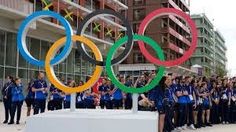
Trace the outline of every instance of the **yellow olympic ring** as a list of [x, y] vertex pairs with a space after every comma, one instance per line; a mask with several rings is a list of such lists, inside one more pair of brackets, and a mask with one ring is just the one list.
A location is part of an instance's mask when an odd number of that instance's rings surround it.
[[[99, 78], [102, 72], [103, 68], [100, 66], [96, 65], [95, 70], [93, 75], [84, 85], [72, 88], [64, 85], [63, 83], [58, 80], [53, 69], [53, 66], [51, 65], [50, 64], [51, 59], [56, 55], [56, 51], [58, 51], [64, 44], [66, 40], [66, 37], [63, 37], [54, 43], [49, 50], [46, 56], [45, 63], [45, 68], [47, 76], [50, 82], [55, 85], [55, 87], [65, 92], [66, 93], [72, 93], [81, 92], [86, 90], [92, 87], [94, 84]], [[75, 35], [71, 37], [73, 41], [79, 41], [88, 46], [89, 46], [94, 53], [96, 60], [103, 61], [102, 56], [97, 46], [90, 40], [84, 37]]]

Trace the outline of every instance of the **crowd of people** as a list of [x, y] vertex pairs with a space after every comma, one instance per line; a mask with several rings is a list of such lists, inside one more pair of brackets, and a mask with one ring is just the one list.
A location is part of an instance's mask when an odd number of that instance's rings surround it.
[[[159, 120], [158, 124], [159, 132], [163, 132], [180, 131], [188, 128], [194, 130], [203, 127], [210, 127], [215, 124], [223, 124], [236, 123], [236, 77], [232, 78], [213, 76], [209, 78], [205, 77], [189, 76], [174, 76], [170, 74], [164, 76], [156, 87], [145, 93], [139, 95], [138, 100], [138, 109], [141, 111], [157, 111], [159, 114]], [[14, 124], [16, 113], [16, 124], [19, 124], [23, 102], [25, 101], [27, 108], [27, 116], [30, 116], [32, 109], [34, 114], [44, 113], [46, 108], [50, 111], [70, 108], [71, 100], [71, 95], [59, 90], [53, 85], [47, 84], [43, 73], [39, 72], [38, 77], [29, 82], [27, 87], [22, 86], [21, 79], [8, 76], [7, 81], [2, 89], [3, 100], [5, 109], [5, 121], [2, 123]], [[132, 109], [132, 94], [123, 92], [111, 83], [113, 82], [108, 78], [104, 77], [97, 93], [92, 89], [76, 94], [76, 108], [81, 108], [94, 109], [98, 108], [103, 109]], [[122, 84], [126, 86], [139, 88], [149, 84], [156, 75], [154, 71], [149, 72], [145, 72], [136, 79], [128, 75], [117, 75], [117, 77]], [[61, 82], [70, 87], [81, 86], [85, 82], [81, 81], [77, 84], [75, 80], [69, 79], [65, 82], [62, 78]], [[25, 89], [27, 89], [27, 96], [23, 94]]]

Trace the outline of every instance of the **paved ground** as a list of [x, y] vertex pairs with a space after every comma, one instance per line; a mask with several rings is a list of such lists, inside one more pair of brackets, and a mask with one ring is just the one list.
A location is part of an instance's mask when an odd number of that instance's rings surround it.
[[[4, 116], [3, 116], [4, 114], [3, 105], [4, 104], [0, 103], [0, 122], [1, 120], [0, 127], [0, 132], [23, 132], [24, 126], [25, 126], [26, 114], [26, 107], [24, 106], [23, 108], [21, 124], [19, 125], [6, 125], [2, 124], [3, 119], [4, 121]], [[232, 124], [234, 125], [218, 125], [213, 127], [209, 127], [193, 131], [189, 130], [185, 130], [184, 132], [236, 132], [236, 124]]]

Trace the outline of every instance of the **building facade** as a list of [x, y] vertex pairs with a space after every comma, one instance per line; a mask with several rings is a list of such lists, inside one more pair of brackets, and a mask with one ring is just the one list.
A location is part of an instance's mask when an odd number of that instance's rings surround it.
[[222, 74], [222, 72], [226, 71], [226, 61], [227, 63], [226, 54], [226, 50], [225, 41], [223, 37], [220, 32], [215, 30], [214, 26], [210, 20], [209, 20], [205, 14], [197, 14], [191, 16], [194, 21], [195, 21], [198, 31], [198, 45], [194, 55], [192, 56], [191, 61], [193, 65], [200, 65], [202, 69], [202, 75], [208, 76], [213, 75], [217, 75]]
[[[36, 11], [49, 10], [59, 13], [69, 21], [75, 33], [81, 21], [87, 14], [97, 9], [110, 9], [119, 12], [122, 10], [126, 10], [128, 7], [119, 1], [112, 2], [108, 0], [70, 0], [72, 1], [64, 0], [0, 0], [0, 88], [3, 84], [7, 75], [8, 75], [21, 77], [24, 85], [26, 86], [29, 81], [33, 78], [38, 71], [44, 71], [43, 67], [34, 66], [24, 60], [17, 50], [16, 38], [19, 24], [30, 14]], [[57, 40], [65, 35], [65, 32], [63, 28], [57, 20], [50, 18], [42, 18], [40, 21], [34, 22], [30, 27], [28, 32], [26, 41], [29, 52], [37, 59], [44, 60], [47, 52], [51, 45]], [[124, 28], [118, 18], [112, 17], [103, 17], [92, 22], [86, 29], [84, 35], [93, 41], [98, 47], [103, 55], [105, 56], [111, 44], [122, 36], [120, 31], [124, 32]], [[55, 66], [54, 67], [57, 76], [65, 79], [72, 78], [77, 81], [84, 80], [93, 73], [94, 66], [88, 62], [83, 60], [79, 53], [78, 53], [74, 47], [68, 58], [63, 62]]]
[[[170, 14], [170, 15], [161, 16], [161, 17], [154, 20], [149, 24], [146, 30], [145, 35], [155, 40], [162, 48], [164, 52], [165, 56], [165, 60], [174, 60], [182, 56], [186, 50], [190, 47], [191, 43], [191, 33], [187, 24], [185, 21], [175, 16]], [[181, 0], [128, 0], [127, 3], [128, 7], [127, 14], [129, 20], [133, 27], [134, 32], [137, 33], [139, 28], [140, 24], [145, 17], [147, 15], [151, 12], [157, 9], [162, 8], [173, 8], [178, 9], [189, 14], [190, 12], [189, 1]], [[131, 74], [135, 73], [138, 74], [143, 71], [140, 69], [144, 69], [151, 70], [149, 69], [155, 70], [155, 67], [147, 61], [138, 48], [137, 44], [135, 44], [132, 53], [124, 63], [120, 70], [122, 73], [127, 72]], [[167, 68], [167, 72], [173, 72], [179, 74], [184, 74], [191, 73], [190, 66], [191, 68], [191, 63], [187, 61], [183, 65], [170, 68]], [[134, 68], [137, 71], [130, 71], [130, 64], [136, 64]], [[153, 50], [149, 48], [150, 53], [156, 56]]]

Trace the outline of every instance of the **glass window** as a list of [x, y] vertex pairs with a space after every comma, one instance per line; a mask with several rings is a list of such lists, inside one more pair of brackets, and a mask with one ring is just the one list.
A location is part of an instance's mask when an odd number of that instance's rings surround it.
[[16, 77], [16, 69], [14, 68], [5, 68], [5, 76], [11, 76]]
[[[23, 58], [21, 54], [19, 54], [19, 67], [26, 68], [27, 68], [27, 66], [28, 62]], [[29, 50], [29, 44], [30, 40], [27, 36], [26, 43]]]
[[133, 0], [133, 5], [144, 5], [145, 4], [145, 0]]
[[4, 55], [5, 51], [4, 53], [5, 49], [5, 32], [0, 30], [0, 65], [3, 65], [4, 63]]
[[[4, 80], [4, 76], [3, 73], [4, 68], [0, 66], [0, 90], [3, 86], [4, 81], [3, 83]], [[0, 100], [2, 98], [2, 94], [0, 94]]]
[[16, 41], [17, 43], [16, 38], [16, 34], [12, 33], [7, 33], [7, 37], [6, 50], [6, 65], [11, 66], [16, 66], [16, 58], [17, 48]]
[[28, 78], [31, 79], [37, 78], [38, 72], [39, 71], [33, 70], [29, 70], [28, 73], [29, 71]]
[[75, 53], [75, 69], [74, 70], [75, 74], [80, 74], [81, 72], [81, 60], [82, 60], [79, 52], [76, 50]]
[[21, 79], [22, 83], [25, 89], [26, 87], [27, 89], [28, 81], [27, 70], [25, 69], [19, 69], [19, 74], [18, 75]]
[[[46, 55], [51, 45], [50, 43], [45, 41], [41, 41], [41, 47], [40, 60], [45, 60]], [[40, 67], [40, 70], [45, 70], [44, 67]]]
[[143, 55], [140, 53], [134, 53], [134, 63], [144, 63], [145, 60]]
[[67, 59], [67, 73], [74, 73], [74, 66], [75, 62], [74, 64], [75, 54], [75, 50], [72, 50], [70, 54]]
[[66, 60], [65, 60], [59, 64], [59, 72], [64, 72], [65, 74], [66, 70]]
[[135, 14], [133, 14], [133, 18], [136, 22], [137, 21], [144, 19], [145, 15], [146, 15], [145, 10], [146, 9], [135, 9], [133, 13]]
[[[40, 57], [40, 40], [32, 38], [30, 40], [30, 52], [33, 57], [37, 59], [41, 58]], [[38, 67], [30, 64], [30, 68], [34, 69], [38, 69]]]

